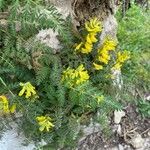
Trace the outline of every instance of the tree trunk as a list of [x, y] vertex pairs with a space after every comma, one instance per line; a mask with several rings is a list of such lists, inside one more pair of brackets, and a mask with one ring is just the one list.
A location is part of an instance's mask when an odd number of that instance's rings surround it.
[[70, 14], [73, 20], [73, 25], [74, 23], [75, 27], [85, 24], [83, 23], [89, 19], [89, 18], [96, 17], [101, 21], [102, 21], [103, 27], [103, 31], [100, 38], [103, 40], [105, 36], [110, 36], [115, 39], [116, 39], [116, 34], [117, 24], [116, 20], [114, 16], [116, 10], [116, 6], [115, 3], [117, 3], [117, 0], [116, 1], [112, 0], [46, 0], [46, 2], [49, 2], [55, 5], [64, 16], [65, 17], [69, 15]]

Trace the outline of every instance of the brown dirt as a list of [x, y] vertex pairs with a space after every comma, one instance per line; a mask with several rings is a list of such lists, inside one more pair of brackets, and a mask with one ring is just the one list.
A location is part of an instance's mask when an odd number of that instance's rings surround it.
[[[148, 144], [143, 146], [140, 150], [146, 150], [150, 149], [150, 119], [145, 119], [140, 116], [136, 109], [137, 109], [136, 105], [134, 104], [128, 104], [128, 105], [124, 111], [126, 112], [126, 113], [125, 117], [123, 117], [120, 124], [122, 129], [122, 134], [120, 135], [117, 134], [115, 130], [111, 136], [112, 137], [106, 140], [104, 137], [102, 132], [96, 132], [89, 135], [82, 141], [81, 141], [79, 145], [78, 150], [134, 150], [134, 148], [130, 145], [130, 141], [133, 136], [137, 133], [141, 135], [142, 137], [143, 138], [148, 140]], [[111, 119], [111, 126], [112, 130], [114, 129], [115, 125], [113, 121], [113, 116]], [[121, 145], [122, 149], [118, 147]]]

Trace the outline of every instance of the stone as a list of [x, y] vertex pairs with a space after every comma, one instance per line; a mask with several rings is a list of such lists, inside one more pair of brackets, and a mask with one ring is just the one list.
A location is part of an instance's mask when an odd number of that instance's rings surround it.
[[41, 43], [46, 44], [46, 45], [54, 50], [59, 50], [61, 48], [60, 43], [57, 37], [58, 35], [57, 31], [53, 31], [52, 29], [47, 29], [43, 30], [40, 30], [38, 34], [36, 35], [36, 39], [38, 39]]
[[26, 138], [22, 132], [19, 133], [18, 130], [18, 126], [15, 122], [11, 122], [10, 124], [11, 128], [5, 131], [4, 132], [1, 136], [2, 136], [0, 140], [0, 150], [33, 150], [37, 149], [37, 144], [40, 148], [41, 147], [47, 144], [42, 138], [41, 141], [41, 142], [36, 143], [36, 144], [32, 141]]
[[120, 143], [118, 146], [118, 150], [124, 150], [124, 148]]
[[108, 36], [115, 40], [117, 39], [116, 35], [117, 31], [117, 25], [118, 27], [116, 19], [117, 18], [113, 17], [115, 16], [110, 14], [104, 21], [103, 19], [103, 30], [100, 37], [101, 41], [103, 42], [106, 36], [107, 37]]
[[120, 137], [122, 135], [122, 131], [121, 126], [119, 123], [117, 130], [117, 133]]
[[132, 146], [136, 149], [142, 148], [144, 145], [145, 140], [143, 139], [139, 133], [135, 133], [137, 134], [132, 138], [130, 143], [131, 143]]
[[122, 111], [119, 111], [115, 110], [114, 113], [114, 123], [119, 124], [121, 120], [121, 118], [125, 116], [125, 112], [121, 110]]
[[111, 147], [106, 150], [119, 150], [117, 146], [113, 147]]
[[11, 128], [13, 128], [4, 132], [0, 141], [0, 150], [34, 150], [36, 148], [35, 144], [31, 141], [29, 141], [29, 144], [25, 146], [25, 145], [22, 144], [26, 141], [27, 141], [27, 140], [23, 134], [22, 133], [18, 134], [18, 132], [17, 128], [18, 128], [17, 124], [16, 124], [12, 122], [11, 124]]

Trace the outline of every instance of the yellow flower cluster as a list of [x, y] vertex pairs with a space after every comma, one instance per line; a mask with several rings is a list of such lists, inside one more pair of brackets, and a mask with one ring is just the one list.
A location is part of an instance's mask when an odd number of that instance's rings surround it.
[[10, 108], [9, 103], [9, 102], [6, 96], [2, 95], [0, 97], [0, 111], [5, 114], [14, 113], [16, 109], [16, 104], [13, 104]]
[[32, 96], [32, 95], [36, 95], [35, 86], [34, 88], [30, 82], [26, 82], [28, 83], [20, 83], [20, 86], [22, 86], [22, 90], [20, 91], [18, 95], [21, 96], [25, 93], [25, 98], [28, 98]]
[[97, 18], [93, 18], [95, 19], [92, 19], [88, 22], [85, 23], [85, 27], [88, 33], [86, 37], [85, 42], [82, 42], [76, 46], [75, 50], [78, 51], [80, 51], [82, 53], [87, 54], [91, 52], [93, 47], [93, 44], [98, 41], [96, 38], [97, 33], [101, 31], [102, 29], [101, 25]]
[[63, 70], [62, 81], [67, 81], [71, 86], [76, 85], [78, 85], [88, 80], [89, 78], [88, 72], [87, 72], [82, 64], [76, 69], [72, 69], [68, 68], [64, 71]]
[[[116, 47], [117, 43], [114, 41], [110, 39], [106, 38], [101, 48], [98, 49], [98, 53], [97, 60], [99, 63], [108, 64], [109, 60], [110, 60], [110, 56], [109, 52], [112, 51], [114, 51]], [[103, 68], [103, 66], [94, 62], [93, 65], [93, 66], [95, 69], [96, 70], [104, 69]]]
[[120, 70], [124, 62], [130, 58], [130, 55], [128, 51], [123, 51], [125, 52], [120, 53], [122, 52], [118, 52], [117, 55], [117, 59], [115, 64], [112, 68], [112, 70]]
[[36, 117], [36, 121], [37, 120], [40, 127], [39, 128], [39, 129], [41, 132], [45, 130], [48, 132], [49, 132], [49, 129], [55, 126], [51, 123], [52, 119], [50, 117], [46, 116], [38, 116], [40, 117]]

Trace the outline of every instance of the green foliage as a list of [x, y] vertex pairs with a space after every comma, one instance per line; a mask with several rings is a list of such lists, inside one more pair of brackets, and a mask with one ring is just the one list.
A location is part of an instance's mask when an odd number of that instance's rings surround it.
[[[89, 55], [77, 54], [74, 50], [74, 45], [79, 39], [73, 34], [71, 21], [69, 17], [66, 20], [62, 19], [61, 13], [60, 15], [54, 6], [48, 5], [41, 1], [29, 0], [18, 1], [20, 0], [6, 1], [2, 0], [0, 4], [2, 11], [6, 11], [9, 6], [9, 13], [7, 21], [7, 26], [0, 26], [0, 31], [1, 35], [0, 40], [0, 45], [1, 49], [0, 54], [0, 68], [1, 66], [0, 75], [0, 95], [6, 95], [12, 105], [14, 102], [17, 106], [16, 111], [23, 115], [16, 121], [19, 125], [19, 129], [23, 132], [30, 142], [31, 140], [38, 141], [44, 139], [51, 147], [55, 149], [67, 147], [73, 148], [79, 136], [81, 124], [88, 124], [91, 118], [95, 118], [95, 121], [102, 123], [105, 130], [108, 123], [108, 119], [111, 112], [115, 109], [121, 109], [121, 107], [118, 100], [116, 100], [115, 95], [111, 95], [109, 88], [114, 86], [110, 78], [105, 77], [110, 71], [110, 66], [107, 67], [106, 71], [102, 71], [101, 73], [96, 72], [92, 67], [93, 58], [96, 54]], [[84, 64], [86, 69], [88, 72], [91, 79], [88, 81], [80, 85], [68, 87], [62, 80], [62, 72], [68, 67], [73, 68], [77, 68], [80, 64]], [[61, 42], [62, 49], [55, 53], [52, 48], [40, 43], [35, 37], [39, 30], [50, 28], [59, 33], [58, 37]], [[39, 116], [47, 116], [53, 119], [51, 121], [55, 126], [48, 132], [45, 131], [39, 132], [39, 125], [36, 119]], [[25, 83], [31, 83], [27, 88], [26, 92], [24, 88]], [[30, 95], [26, 99], [24, 95]], [[101, 117], [97, 117], [97, 113], [99, 113]], [[95, 52], [97, 47], [95, 47], [94, 52]]]
[[125, 17], [123, 18], [121, 18], [121, 15], [118, 11], [117, 18], [119, 23], [118, 32], [118, 38], [120, 46], [124, 49], [126, 49], [135, 52], [143, 51], [148, 52], [149, 45], [150, 41], [149, 36], [150, 29], [149, 24], [150, 19], [149, 18], [149, 10], [147, 11], [143, 10], [143, 9], [136, 5], [132, 5], [132, 6], [127, 12]]
[[138, 106], [138, 110], [142, 116], [142, 117], [146, 117], [149, 118], [150, 116], [150, 102], [145, 100], [139, 100], [137, 106]]
[[145, 93], [148, 93], [150, 89], [150, 60], [150, 52], [149, 54], [150, 48], [150, 28], [149, 24], [150, 20], [149, 14], [149, 10], [146, 11], [139, 6], [133, 4], [130, 9], [126, 12], [126, 16], [123, 18], [121, 18], [121, 14], [119, 10], [117, 17], [119, 25], [118, 31], [118, 35], [119, 43], [121, 49], [126, 49], [131, 52], [131, 58], [130, 60], [123, 69], [124, 73], [123, 79], [124, 77], [125, 86], [124, 84], [122, 95], [124, 95], [124, 99], [128, 99], [128, 101], [133, 102], [137, 105], [138, 112], [144, 117], [150, 118], [150, 105], [149, 101], [148, 101], [141, 99], [139, 101], [139, 95], [142, 99], [141, 95], [144, 97]]
[[131, 8], [126, 12], [126, 16], [123, 18], [121, 18], [121, 12], [119, 11], [117, 15], [117, 17], [119, 25], [118, 30], [118, 34], [119, 44], [121, 49], [125, 49], [131, 52], [131, 57], [130, 61], [126, 65], [123, 70], [124, 72], [124, 79], [126, 83], [130, 86], [131, 84], [140, 90], [144, 93], [149, 91], [150, 87], [149, 88], [150, 82], [150, 77], [149, 79], [150, 73], [149, 75], [150, 69], [150, 62], [149, 64], [150, 56], [150, 52], [149, 54], [150, 48], [150, 28], [149, 24], [150, 20], [149, 15], [149, 10], [146, 11], [139, 6], [132, 4]]

